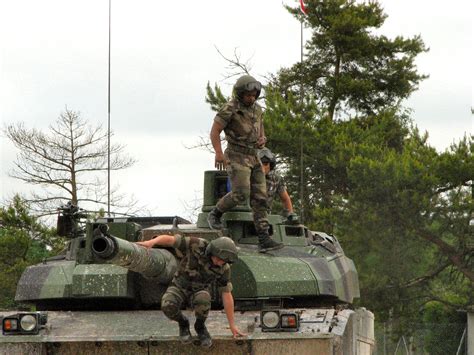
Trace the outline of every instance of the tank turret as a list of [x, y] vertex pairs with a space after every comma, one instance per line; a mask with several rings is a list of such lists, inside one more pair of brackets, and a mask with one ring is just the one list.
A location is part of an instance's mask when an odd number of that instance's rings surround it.
[[170, 222], [174, 219], [184, 224], [190, 223], [182, 218], [165, 217], [103, 218], [91, 223], [79, 223], [86, 215], [76, 207], [69, 204], [60, 209], [60, 217], [58, 221], [58, 229], [64, 237], [69, 239], [68, 246], [60, 255], [44, 260], [43, 263], [28, 267], [21, 276], [17, 286], [15, 301], [33, 303], [38, 310], [109, 309], [152, 308], [159, 307], [162, 296], [172, 279], [177, 267], [176, 257], [169, 251], [164, 249], [148, 250], [133, 243], [141, 238], [142, 225], [147, 226]]

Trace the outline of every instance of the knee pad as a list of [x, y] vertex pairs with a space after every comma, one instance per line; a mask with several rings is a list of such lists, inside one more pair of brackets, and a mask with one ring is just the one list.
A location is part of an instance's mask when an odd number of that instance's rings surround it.
[[171, 297], [166, 297], [166, 295], [162, 297], [161, 305], [161, 309], [166, 316], [171, 319], [176, 319], [180, 312], [180, 308], [178, 302]]
[[208, 291], [199, 291], [194, 294], [192, 301], [193, 307], [197, 318], [203, 318], [203, 319], [207, 318], [209, 311], [211, 307], [211, 297]]

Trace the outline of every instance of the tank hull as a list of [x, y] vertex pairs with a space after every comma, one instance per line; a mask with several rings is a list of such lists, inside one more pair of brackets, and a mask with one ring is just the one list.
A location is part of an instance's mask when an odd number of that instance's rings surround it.
[[[178, 326], [167, 319], [161, 311], [109, 312], [48, 312], [48, 329], [35, 336], [8, 336], [0, 335], [0, 353], [21, 353], [36, 354], [59, 353], [74, 354], [81, 353], [108, 354], [112, 353], [131, 354], [158, 354], [162, 353], [201, 354], [292, 354], [296, 353], [303, 354], [339, 355], [348, 354], [360, 355], [371, 354], [374, 348], [373, 325], [373, 314], [363, 309], [355, 311], [344, 310], [337, 313], [331, 309], [315, 309], [305, 311], [302, 317], [307, 321], [315, 320], [310, 323], [304, 323], [299, 331], [288, 333], [265, 333], [261, 331], [257, 312], [247, 312], [240, 314], [236, 321], [239, 328], [248, 333], [247, 337], [237, 340], [233, 339], [228, 328], [223, 326], [227, 321], [223, 312], [211, 311], [208, 319], [207, 326], [213, 338], [213, 345], [211, 349], [203, 349], [189, 344], [185, 345], [178, 342]], [[192, 320], [192, 313], [185, 312]]]

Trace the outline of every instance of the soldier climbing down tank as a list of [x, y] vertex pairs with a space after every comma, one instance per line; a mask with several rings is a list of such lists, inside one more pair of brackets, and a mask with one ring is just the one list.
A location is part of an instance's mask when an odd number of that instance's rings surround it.
[[[261, 91], [261, 83], [249, 75], [244, 75], [238, 79], [234, 86], [234, 97], [222, 107], [215, 117], [210, 133], [210, 137], [215, 153], [215, 167], [219, 170], [226, 168], [231, 182], [231, 191], [218, 201], [215, 208], [208, 214], [208, 222], [211, 229], [222, 229], [221, 218], [223, 214], [239, 204], [244, 203], [250, 196], [250, 204], [252, 208], [255, 227], [258, 238], [260, 252], [264, 252], [282, 248], [284, 244], [276, 242], [269, 237], [269, 225], [267, 217], [267, 206], [266, 185], [261, 163], [257, 155], [257, 148], [264, 147], [266, 140], [264, 132], [261, 107], [256, 101]], [[224, 130], [228, 148], [223, 153], [219, 134]]]
[[188, 320], [181, 311], [181, 307], [190, 301], [195, 311], [196, 320], [194, 327], [202, 346], [209, 347], [213, 344], [205, 324], [211, 305], [211, 298], [210, 291], [211, 283], [215, 281], [222, 298], [224, 309], [234, 338], [245, 335], [234, 324], [234, 302], [232, 294], [232, 285], [230, 279], [230, 265], [238, 259], [236, 246], [231, 238], [221, 237], [211, 241], [195, 237], [185, 237], [177, 235], [159, 235], [150, 240], [136, 243], [145, 247], [150, 248], [154, 246], [174, 247], [180, 260], [177, 272], [162, 298], [161, 309], [168, 318], [179, 323], [179, 335], [182, 342], [187, 343], [191, 341], [191, 335]]

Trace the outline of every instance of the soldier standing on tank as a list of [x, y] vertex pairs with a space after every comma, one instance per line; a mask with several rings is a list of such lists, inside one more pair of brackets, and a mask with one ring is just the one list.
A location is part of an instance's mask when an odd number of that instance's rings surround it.
[[246, 335], [235, 326], [234, 319], [234, 302], [232, 294], [232, 285], [230, 279], [230, 265], [238, 259], [236, 246], [231, 238], [221, 237], [211, 241], [195, 237], [185, 237], [177, 235], [159, 235], [150, 240], [136, 243], [145, 247], [150, 248], [154, 246], [173, 247], [180, 261], [177, 272], [162, 298], [161, 309], [168, 318], [179, 323], [179, 335], [182, 342], [187, 343], [191, 341], [191, 335], [188, 320], [181, 311], [182, 306], [190, 302], [195, 312], [196, 320], [194, 327], [202, 346], [209, 348], [212, 344], [211, 337], [205, 325], [211, 305], [210, 285], [215, 281], [222, 298], [224, 308], [233, 337]]
[[288, 193], [286, 187], [283, 177], [275, 170], [276, 164], [276, 156], [267, 148], [263, 148], [258, 151], [258, 156], [261, 161], [266, 180], [267, 201], [268, 209], [268, 213], [270, 213], [275, 196], [278, 195], [282, 201], [284, 209], [282, 215], [287, 218], [294, 215], [293, 207], [291, 198]]
[[[269, 237], [269, 225], [267, 217], [267, 202], [265, 178], [260, 161], [257, 155], [257, 148], [261, 148], [265, 145], [266, 139], [264, 132], [262, 116], [263, 111], [256, 101], [261, 91], [261, 83], [249, 75], [244, 75], [238, 79], [234, 87], [234, 97], [222, 107], [215, 117], [210, 133], [210, 137], [215, 153], [215, 167], [219, 170], [226, 168], [231, 182], [231, 191], [218, 201], [215, 208], [208, 215], [208, 222], [211, 229], [222, 229], [221, 218], [223, 214], [239, 204], [244, 203], [250, 196], [250, 204], [252, 208], [255, 227], [258, 238], [260, 252], [264, 252], [282, 248], [284, 244], [276, 242]], [[228, 148], [223, 153], [219, 134], [224, 130]]]

